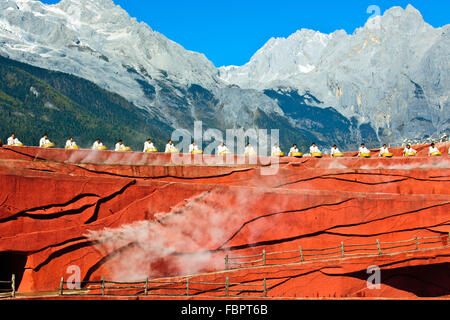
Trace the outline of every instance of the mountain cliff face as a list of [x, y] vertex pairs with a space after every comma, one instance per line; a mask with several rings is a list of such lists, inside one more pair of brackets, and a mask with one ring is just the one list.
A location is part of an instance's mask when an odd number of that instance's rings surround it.
[[281, 146], [286, 148], [294, 142], [305, 147], [314, 140], [325, 148], [338, 141], [343, 149], [355, 148], [362, 140], [375, 147], [380, 141], [395, 143], [405, 138], [422, 137], [449, 128], [448, 87], [449, 53], [448, 28], [435, 29], [425, 23], [418, 12], [410, 6], [405, 10], [395, 7], [351, 35], [341, 31], [326, 35], [308, 30], [300, 30], [287, 39], [271, 39], [245, 66], [216, 68], [204, 55], [187, 50], [131, 17], [111, 0], [63, 0], [55, 5], [45, 5], [35, 0], [5, 0], [0, 3], [0, 55], [39, 67], [71, 74], [93, 82], [102, 88], [120, 95], [140, 109], [144, 117], [164, 123], [173, 128], [184, 128], [192, 131], [194, 121], [202, 119], [205, 128], [249, 128], [280, 129]]
[[450, 114], [449, 95], [450, 46], [449, 35], [450, 26], [436, 29], [424, 22], [420, 13], [410, 5], [405, 10], [395, 7], [387, 11], [383, 16], [370, 19], [363, 28], [359, 28], [351, 36], [342, 31], [337, 31], [329, 35], [303, 29], [286, 38], [272, 38], [256, 53], [246, 65], [239, 67], [224, 67], [219, 69], [221, 78], [240, 87], [262, 90], [275, 88], [281, 86], [287, 86], [301, 93], [308, 92], [320, 100], [324, 106], [331, 106], [348, 118], [355, 117], [362, 123], [369, 122], [377, 131], [379, 138], [392, 143], [399, 142], [402, 138], [425, 137], [448, 130]]
[[173, 129], [167, 125], [154, 119], [147, 117], [145, 112], [118, 95], [100, 88], [91, 82], [71, 75], [35, 67], [9, 59], [0, 56], [0, 137], [5, 140], [13, 131], [25, 145], [33, 146], [37, 144], [44, 133], [48, 133], [51, 141], [59, 147], [63, 147], [68, 138], [72, 136], [79, 146], [83, 148], [90, 148], [95, 139], [100, 138], [104, 144], [110, 148], [120, 139], [134, 150], [142, 150], [143, 142], [151, 137], [158, 148], [162, 148], [166, 142], [166, 138]]

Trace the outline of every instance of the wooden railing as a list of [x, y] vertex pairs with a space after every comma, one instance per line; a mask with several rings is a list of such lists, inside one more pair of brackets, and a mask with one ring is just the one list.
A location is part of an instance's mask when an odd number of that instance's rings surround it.
[[[212, 296], [223, 297], [267, 297], [266, 279], [253, 281], [248, 281], [244, 283], [233, 283], [229, 281], [229, 277], [225, 277], [225, 282], [199, 282], [186, 278], [185, 280], [177, 281], [149, 280], [125, 282], [107, 281], [102, 277], [100, 281], [69, 282], [61, 278], [59, 290], [59, 296], [181, 296], [185, 297], [208, 293]], [[433, 237], [416, 237], [407, 240], [390, 242], [382, 242], [377, 239], [375, 243], [361, 244], [346, 244], [342, 242], [338, 245], [333, 247], [317, 249], [305, 249], [300, 246], [297, 250], [273, 252], [268, 252], [264, 249], [261, 254], [231, 257], [227, 254], [225, 258], [225, 270], [232, 270], [253, 267], [299, 263], [322, 260], [333, 260], [354, 257], [381, 256], [387, 254], [397, 254], [407, 252], [445, 248], [450, 248], [450, 232], [449, 234]], [[0, 298], [14, 298], [16, 294], [15, 285], [15, 275], [13, 274], [10, 281], [0, 281], [0, 285], [7, 285], [7, 289], [0, 288]], [[443, 245], [435, 246], [438, 242]], [[247, 261], [254, 258], [260, 258], [255, 260]], [[397, 250], [401, 248], [406, 250]]]
[[[264, 248], [260, 254], [244, 256], [237, 256], [233, 257], [228, 254], [225, 257], [225, 270], [272, 265], [278, 265], [296, 263], [301, 263], [311, 261], [341, 259], [352, 257], [377, 256], [385, 254], [397, 254], [405, 252], [417, 251], [423, 249], [436, 249], [450, 247], [450, 232], [449, 234], [435, 237], [417, 237], [407, 240], [391, 242], [382, 242], [377, 239], [375, 243], [363, 244], [345, 244], [342, 242], [338, 245], [333, 247], [317, 249], [306, 249], [301, 246], [296, 250], [273, 252], [268, 253]], [[433, 247], [428, 246], [437, 243], [448, 243], [441, 246]], [[410, 248], [405, 250], [393, 250], [399, 248]], [[429, 241], [429, 240], [441, 239], [436, 241]], [[249, 259], [259, 258], [255, 260], [249, 260]]]
[[67, 295], [74, 296], [173, 296], [182, 296], [187, 297], [199, 294], [210, 293], [215, 296], [222, 297], [233, 297], [245, 295], [245, 296], [266, 297], [267, 293], [266, 280], [243, 283], [233, 283], [229, 281], [229, 277], [225, 277], [225, 282], [200, 282], [192, 281], [188, 278], [183, 281], [169, 281], [151, 280], [147, 279], [143, 281], [129, 282], [106, 281], [103, 276], [100, 281], [85, 281], [76, 283], [70, 282], [66, 282], [62, 277], [60, 283], [59, 296]]
[[[0, 281], [0, 298], [15, 298], [15, 275], [13, 274], [12, 273], [11, 280], [7, 281]], [[4, 286], [8, 288], [3, 289], [1, 285], [6, 285]]]

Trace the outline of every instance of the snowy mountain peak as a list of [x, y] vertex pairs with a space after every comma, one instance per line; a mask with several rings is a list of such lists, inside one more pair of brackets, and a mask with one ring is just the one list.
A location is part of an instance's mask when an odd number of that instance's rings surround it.
[[396, 17], [409, 17], [407, 18], [415, 17], [421, 20], [423, 20], [423, 18], [420, 12], [414, 7], [410, 4], [408, 4], [405, 9], [399, 6], [395, 6], [386, 10], [384, 15], [386, 15]]
[[116, 5], [113, 0], [61, 0], [60, 2], [56, 4], [56, 6], [61, 7], [74, 6], [72, 5], [81, 6], [88, 6], [98, 8], [104, 8], [102, 9], [116, 7]]
[[424, 28], [433, 28], [425, 22], [422, 15], [417, 9], [410, 5], [408, 5], [405, 9], [398, 7], [394, 7], [387, 10], [385, 12], [382, 16], [376, 16], [372, 18], [369, 18], [367, 22], [363, 28], [357, 29], [357, 32], [376, 32], [380, 30], [398, 30], [402, 32], [411, 33], [417, 32]]
[[[220, 77], [225, 81], [251, 87], [251, 83], [272, 83], [286, 80], [295, 74], [309, 74], [315, 70], [319, 62], [321, 53], [327, 46], [330, 41], [334, 36], [333, 34], [329, 35], [308, 29], [301, 29], [286, 38], [271, 38], [262, 48], [257, 51], [246, 65], [242, 67], [223, 67], [219, 69]], [[246, 82], [241, 82], [240, 79], [246, 79]]]
[[[307, 29], [301, 29], [286, 38], [271, 38], [262, 48], [258, 50], [245, 66], [229, 68], [225, 67], [220, 68], [220, 77], [228, 82], [236, 84], [240, 86], [259, 89], [270, 87], [281, 81], [289, 81], [291, 85], [297, 81], [305, 82], [301, 75], [308, 74], [317, 69], [331, 57], [338, 58], [341, 64], [348, 57], [366, 55], [369, 59], [373, 53], [369, 51], [384, 49], [406, 42], [405, 46], [413, 46], [420, 54], [429, 49], [435, 38], [435, 28], [425, 23], [419, 11], [409, 4], [405, 9], [398, 7], [394, 7], [386, 11], [383, 16], [377, 16], [369, 19], [364, 27], [356, 29], [353, 35], [349, 35], [342, 30], [329, 34]], [[432, 38], [422, 39], [427, 36]]]
[[[383, 15], [368, 19], [367, 23], [350, 35], [341, 30], [328, 35], [315, 31], [304, 29], [299, 30], [287, 38], [272, 38], [243, 66], [230, 68], [224, 67], [220, 68], [220, 77], [232, 85], [260, 90], [282, 87], [296, 88], [300, 94], [309, 92], [323, 102], [325, 106], [333, 106], [346, 117], [354, 117], [362, 121], [368, 121], [377, 129], [393, 134], [395, 128], [407, 118], [417, 123], [402, 132], [431, 132], [449, 120], [449, 103], [450, 89], [447, 84], [443, 89], [442, 80], [449, 70], [448, 54], [450, 45], [442, 31], [447, 27], [436, 29], [426, 23], [418, 10], [410, 5], [404, 9], [400, 7], [394, 7], [386, 11]], [[429, 79], [427, 68], [433, 71], [433, 80]]]
[[[116, 21], [117, 23], [124, 22], [130, 19], [129, 15], [119, 6], [115, 4], [112, 0], [62, 0], [58, 3], [54, 7], [63, 11], [80, 21], [91, 22], [101, 21], [106, 22], [112, 22]], [[120, 20], [114, 20], [118, 18]]]
[[11, 8], [10, 10], [0, 10], [0, 38], [6, 45], [0, 47], [0, 54], [26, 62], [30, 62], [43, 67], [76, 74], [107, 88], [127, 92], [124, 96], [140, 105], [147, 104], [143, 93], [134, 89], [135, 79], [130, 79], [130, 71], [137, 77], [144, 77], [145, 81], [165, 77], [181, 83], [195, 83], [209, 86], [217, 82], [217, 72], [213, 64], [202, 54], [189, 51], [159, 33], [153, 31], [146, 23], [139, 23], [111, 0], [63, 0], [54, 5], [47, 5], [35, 0], [5, 0], [0, 6]]

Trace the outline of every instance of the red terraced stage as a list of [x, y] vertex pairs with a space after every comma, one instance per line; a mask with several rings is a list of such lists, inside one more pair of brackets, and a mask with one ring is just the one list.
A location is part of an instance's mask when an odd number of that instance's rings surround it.
[[[92, 299], [87, 294], [97, 292], [89, 282], [109, 281], [168, 281], [172, 295], [164, 296], [169, 291], [149, 286], [153, 295], [145, 295], [138, 289], [132, 290], [129, 299], [197, 299], [232, 296], [236, 299], [258, 296], [269, 298], [450, 298], [450, 160], [447, 143], [438, 145], [444, 156], [432, 158], [426, 156], [428, 145], [412, 147], [420, 152], [413, 158], [401, 158], [402, 148], [393, 148], [394, 158], [381, 160], [375, 152], [371, 159], [358, 159], [355, 153], [346, 153], [344, 158], [280, 158], [275, 175], [262, 174], [271, 164], [272, 158], [261, 158], [252, 164], [244, 157], [232, 157], [232, 164], [218, 164], [214, 156], [189, 156], [193, 164], [176, 165], [169, 154], [122, 153], [107, 151], [41, 149], [33, 147], [0, 147], [0, 263], [7, 263], [0, 274], [4, 281], [14, 272], [17, 289], [16, 298], [35, 296], [39, 299], [70, 298], [58, 295], [62, 277], [67, 280], [71, 274], [67, 271], [70, 266], [78, 266], [85, 295], [76, 299]], [[381, 290], [367, 288], [367, 267], [377, 265], [381, 271]], [[125, 291], [109, 289], [102, 298], [110, 298]], [[256, 289], [249, 290], [244, 284], [254, 284]]]

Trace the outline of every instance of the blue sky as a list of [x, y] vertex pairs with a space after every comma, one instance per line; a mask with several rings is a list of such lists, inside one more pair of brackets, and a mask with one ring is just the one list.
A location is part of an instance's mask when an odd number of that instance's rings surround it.
[[[394, 6], [400, 6], [404, 8], [410, 4], [420, 11], [427, 22], [435, 27], [439, 27], [450, 23], [450, 0], [413, 0], [405, 1], [371, 0], [350, 1], [334, 0], [311, 0], [307, 1], [297, 0], [182, 0], [113, 0], [139, 21], [144, 21], [154, 30], [160, 32], [172, 40], [180, 44], [187, 49], [205, 54], [216, 66], [245, 64], [257, 50], [261, 48], [271, 37], [286, 37], [302, 28], [312, 29], [325, 33], [330, 33], [342, 28], [349, 33], [362, 26], [373, 13], [367, 13], [367, 9], [372, 5], [379, 6], [381, 15], [386, 10]], [[59, 0], [42, 0], [46, 3], [57, 3]]]

